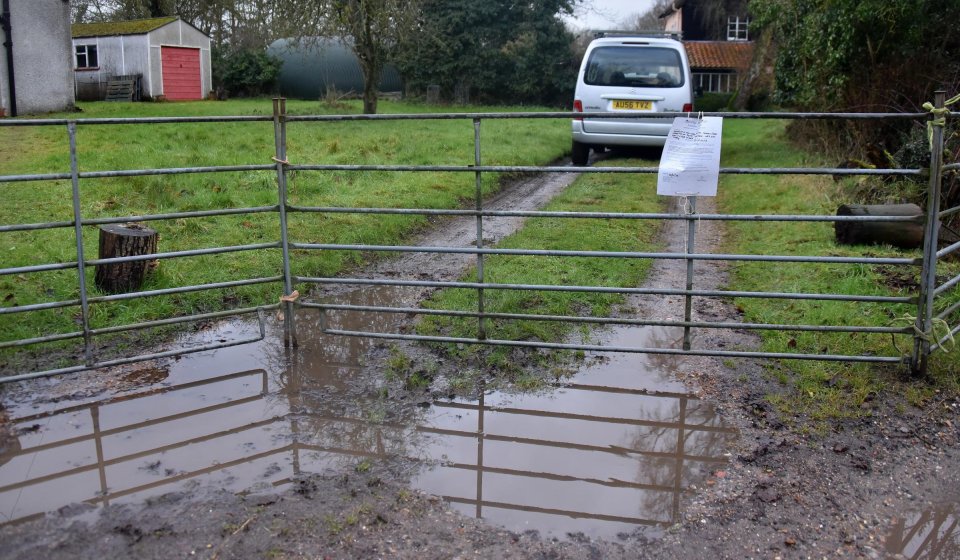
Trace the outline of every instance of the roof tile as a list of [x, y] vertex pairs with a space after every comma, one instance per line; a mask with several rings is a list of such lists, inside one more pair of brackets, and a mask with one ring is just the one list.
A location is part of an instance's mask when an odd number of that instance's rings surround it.
[[683, 41], [692, 68], [745, 70], [749, 67], [752, 59], [754, 46], [752, 42], [738, 41]]

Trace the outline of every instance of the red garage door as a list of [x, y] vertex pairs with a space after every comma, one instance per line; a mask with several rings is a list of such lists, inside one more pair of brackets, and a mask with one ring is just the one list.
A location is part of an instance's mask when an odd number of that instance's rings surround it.
[[195, 100], [202, 99], [200, 63], [200, 50], [192, 48], [171, 47], [163, 46], [161, 50], [163, 93], [168, 100]]

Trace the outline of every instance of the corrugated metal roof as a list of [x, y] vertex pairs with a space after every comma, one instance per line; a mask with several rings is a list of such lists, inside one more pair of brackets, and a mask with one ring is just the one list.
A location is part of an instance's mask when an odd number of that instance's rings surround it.
[[71, 25], [72, 38], [111, 36], [145, 34], [180, 19], [175, 16], [166, 17], [99, 23], [80, 23]]
[[684, 41], [691, 68], [747, 70], [751, 62], [754, 47], [752, 42], [734, 41]]

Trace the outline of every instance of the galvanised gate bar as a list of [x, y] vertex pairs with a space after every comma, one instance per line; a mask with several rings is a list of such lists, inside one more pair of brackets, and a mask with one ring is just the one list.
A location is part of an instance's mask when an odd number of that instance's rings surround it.
[[[59, 173], [0, 175], [0, 183], [32, 181], [71, 181], [73, 219], [64, 222], [0, 224], [0, 234], [73, 227], [77, 259], [69, 262], [25, 264], [0, 268], [0, 277], [68, 270], [76, 270], [79, 298], [0, 308], [0, 317], [60, 308], [79, 308], [81, 330], [0, 342], [0, 350], [68, 340], [83, 340], [84, 360], [76, 365], [43, 371], [21, 372], [0, 378], [2, 383], [68, 373], [243, 344], [265, 337], [264, 312], [284, 307], [286, 344], [296, 345], [294, 310], [297, 306], [328, 311], [356, 311], [464, 317], [477, 319], [475, 338], [352, 331], [324, 328], [331, 335], [536, 348], [728, 357], [815, 360], [906, 364], [916, 373], [926, 372], [928, 357], [951, 343], [957, 331], [958, 302], [937, 311], [938, 302], [958, 287], [960, 275], [937, 285], [937, 261], [957, 252], [960, 242], [938, 250], [937, 238], [942, 219], [960, 212], [960, 207], [940, 209], [942, 174], [960, 169], [959, 164], [943, 165], [944, 92], [938, 92], [933, 113], [701, 113], [731, 119], [770, 119], [929, 120], [932, 154], [929, 169], [751, 168], [721, 168], [720, 174], [767, 175], [827, 175], [930, 176], [927, 216], [746, 215], [682, 213], [563, 212], [486, 210], [480, 188], [483, 173], [605, 173], [656, 174], [657, 167], [498, 166], [482, 164], [481, 123], [497, 119], [569, 119], [574, 117], [609, 118], [609, 114], [571, 113], [480, 113], [393, 115], [287, 115], [284, 99], [274, 99], [272, 116], [0, 120], [0, 127], [64, 126], [70, 142], [70, 169]], [[273, 122], [275, 146], [272, 162], [245, 165], [85, 171], [79, 170], [76, 140], [77, 128], [104, 125], [143, 126], [154, 124], [238, 123]], [[287, 124], [296, 122], [313, 123], [462, 119], [474, 123], [474, 165], [332, 165], [287, 162]], [[781, 224], [804, 222], [924, 222], [924, 251], [919, 258], [898, 257], [724, 254], [696, 254], [692, 250], [698, 220], [766, 222]], [[274, 170], [276, 174], [277, 201], [276, 205], [90, 219], [82, 216], [80, 182], [107, 178]], [[292, 172], [442, 172], [473, 174], [477, 181], [473, 209], [363, 208], [296, 206], [287, 201], [287, 179]], [[693, 262], [707, 260], [863, 265], [882, 265], [921, 269], [919, 289], [908, 296], [888, 295], [694, 290]], [[506, 249], [484, 246], [484, 218], [498, 216], [565, 219], [684, 220], [688, 225], [687, 252], [627, 252]], [[83, 254], [84, 231], [100, 225], [265, 213], [277, 215], [277, 241], [92, 260]], [[484, 258], [488, 255], [507, 255], [682, 260], [688, 264], [685, 289], [659, 289], [574, 285], [495, 284], [484, 280]], [[476, 218], [476, 244], [468, 247], [443, 247], [299, 242], [287, 222], [291, 213], [445, 216], [472, 216]], [[276, 250], [277, 275], [110, 295], [95, 295], [88, 289], [85, 271], [91, 266], [157, 259], [171, 259], [259, 250]], [[852, 302], [879, 305], [915, 305], [917, 311], [910, 324], [867, 326], [691, 321], [691, 301], [696, 298], [763, 298]], [[315, 251], [460, 253], [476, 256], [476, 282], [300, 276], [291, 274], [292, 250]], [[497, 313], [484, 310], [484, 290], [529, 290], [682, 296], [685, 300], [684, 320], [658, 321], [640, 319]], [[741, 351], [691, 347], [691, 329], [731, 329], [809, 331], [911, 336], [915, 342], [909, 356]], [[244, 286], [273, 283], [283, 288], [282, 302], [98, 328], [90, 327], [91, 306], [103, 303]], [[684, 328], [684, 348], [650, 348], [493, 339], [487, 336], [486, 322], [492, 319], [554, 321], [597, 324], [655, 325]], [[261, 336], [101, 361], [94, 355], [92, 339], [97, 336], [244, 315], [258, 315]], [[293, 295], [296, 284], [327, 285], [331, 284], [409, 286], [474, 289], [478, 296], [477, 310], [441, 310], [410, 307], [370, 306], [300, 301]], [[651, 113], [644, 118], [674, 118], [682, 113]]]

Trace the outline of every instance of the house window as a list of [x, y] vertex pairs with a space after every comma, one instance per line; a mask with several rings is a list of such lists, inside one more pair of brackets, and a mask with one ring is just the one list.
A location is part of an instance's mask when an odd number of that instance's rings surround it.
[[704, 93], [730, 93], [736, 91], [738, 84], [738, 78], [736, 73], [730, 72], [698, 72], [693, 74], [694, 88], [700, 90]]
[[98, 67], [97, 45], [76, 45], [76, 69], [91, 69]]
[[749, 17], [731, 16], [728, 19], [727, 41], [745, 41], [749, 40], [749, 36], [748, 29], [750, 21]]

